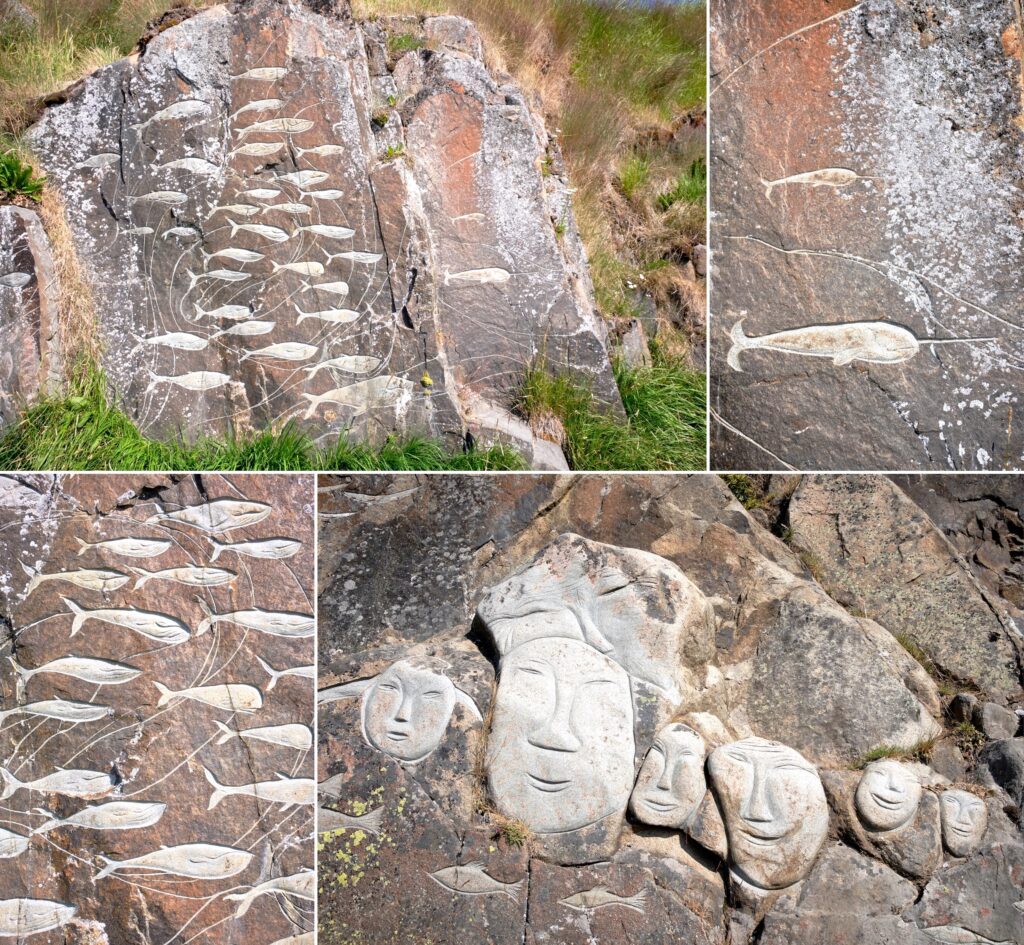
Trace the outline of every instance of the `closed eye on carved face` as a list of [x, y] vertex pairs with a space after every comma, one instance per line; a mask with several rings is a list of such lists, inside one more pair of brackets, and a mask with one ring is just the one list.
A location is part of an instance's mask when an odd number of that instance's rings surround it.
[[601, 570], [597, 576], [594, 587], [595, 593], [602, 596], [607, 595], [626, 588], [632, 583], [629, 577], [619, 569], [613, 568], [606, 568]]
[[398, 682], [386, 681], [379, 684], [376, 689], [391, 692], [398, 692], [402, 690]]
[[443, 699], [444, 695], [440, 690], [430, 690], [420, 694], [422, 699], [434, 701], [439, 701]]

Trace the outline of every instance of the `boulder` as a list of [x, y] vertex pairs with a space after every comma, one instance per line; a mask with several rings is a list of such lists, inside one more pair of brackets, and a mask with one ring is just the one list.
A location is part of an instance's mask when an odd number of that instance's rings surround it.
[[1018, 809], [1024, 810], [1024, 738], [1013, 738], [990, 742], [981, 751], [978, 761], [978, 766], [983, 775], [993, 787], [997, 787], [1006, 793]]
[[972, 714], [972, 722], [975, 728], [991, 740], [1010, 739], [1017, 735], [1020, 721], [1016, 712], [998, 704], [988, 702], [975, 705]]
[[[283, 5], [272, 0], [239, 0], [194, 14], [152, 36], [140, 53], [95, 72], [49, 107], [30, 134], [32, 147], [64, 204], [76, 251], [95, 292], [105, 367], [120, 402], [146, 433], [166, 438], [255, 429], [294, 421], [320, 443], [344, 433], [375, 443], [392, 433], [430, 435], [455, 448], [472, 440], [513, 443], [540, 467], [565, 465], [510, 412], [527, 365], [541, 362], [590, 386], [600, 407], [624, 419], [564, 182], [548, 182], [540, 171], [542, 157], [557, 150], [518, 88], [488, 72], [473, 25], [454, 16], [426, 20], [424, 46], [389, 59], [387, 22], [359, 26], [344, 3]], [[555, 212], [567, 238], [557, 238]]]
[[[1003, 7], [988, 4], [965, 17], [957, 0], [926, 5], [845, 2], [751, 0], [712, 5], [710, 55], [712, 234], [711, 403], [716, 403], [712, 466], [721, 469], [803, 469], [997, 470], [1021, 468], [1024, 430], [1016, 423], [1020, 326], [1015, 301], [1024, 289], [1024, 272], [1014, 263], [1024, 242], [1014, 210], [1024, 174], [1020, 134], [1019, 42]], [[801, 330], [797, 340], [816, 357], [773, 350], [755, 340], [783, 330]], [[957, 238], [950, 240], [949, 219], [957, 219]]]

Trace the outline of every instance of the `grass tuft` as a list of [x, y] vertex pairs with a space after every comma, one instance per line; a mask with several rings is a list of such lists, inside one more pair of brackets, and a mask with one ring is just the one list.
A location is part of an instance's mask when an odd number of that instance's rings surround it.
[[41, 201], [45, 184], [45, 177], [37, 176], [32, 166], [21, 158], [17, 151], [12, 149], [0, 155], [0, 195], [9, 199], [24, 197], [36, 202]]
[[936, 739], [920, 741], [909, 747], [889, 745], [884, 744], [871, 749], [860, 757], [855, 764], [854, 768], [863, 768], [872, 762], [884, 759], [891, 759], [924, 763], [929, 763]]
[[195, 443], [157, 441], [144, 436], [125, 413], [107, 400], [108, 383], [102, 372], [86, 365], [79, 365], [67, 392], [41, 398], [23, 414], [21, 420], [0, 436], [0, 468], [14, 470], [123, 470], [297, 471], [310, 470], [460, 471], [515, 470], [525, 468], [522, 458], [513, 450], [500, 446], [454, 454], [438, 443], [421, 438], [389, 438], [378, 449], [342, 440], [327, 451], [316, 447], [306, 434], [290, 423], [276, 431], [263, 431], [244, 437], [205, 438]]
[[565, 450], [570, 466], [578, 470], [684, 470], [703, 469], [705, 464], [705, 384], [703, 376], [687, 370], [679, 363], [658, 356], [651, 368], [630, 368], [620, 361], [613, 367], [628, 419], [627, 423], [597, 411], [588, 389], [566, 375], [553, 376], [541, 364], [527, 372], [519, 401], [519, 409], [529, 420], [554, 416], [565, 430]]
[[673, 186], [668, 190], [658, 195], [656, 203], [661, 211], [667, 211], [678, 202], [683, 201], [702, 204], [706, 201], [707, 179], [706, 163], [702, 157], [693, 162], [687, 172], [679, 176]]

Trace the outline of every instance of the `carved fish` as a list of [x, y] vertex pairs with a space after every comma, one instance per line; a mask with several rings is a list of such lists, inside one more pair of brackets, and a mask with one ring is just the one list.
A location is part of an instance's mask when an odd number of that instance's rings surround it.
[[302, 543], [295, 540], [280, 538], [235, 543], [231, 544], [219, 542], [211, 538], [210, 540], [214, 550], [210, 560], [215, 561], [222, 552], [232, 552], [253, 558], [270, 559], [281, 559], [291, 557], [300, 550]]
[[319, 407], [325, 403], [331, 403], [358, 409], [396, 405], [405, 396], [411, 395], [413, 386], [410, 381], [393, 376], [382, 376], [362, 381], [318, 395], [303, 393], [303, 397], [311, 402], [304, 416], [305, 420], [311, 418]]
[[279, 118], [257, 122], [242, 129], [239, 136], [243, 138], [253, 133], [274, 133], [297, 134], [308, 130], [313, 127], [314, 122], [308, 119], [288, 118]]
[[312, 318], [333, 324], [346, 324], [357, 320], [361, 314], [357, 311], [349, 309], [329, 309], [313, 312], [305, 312], [295, 305], [294, 307], [298, 315], [296, 325], [304, 320]]
[[328, 173], [318, 170], [304, 170], [280, 175], [277, 175], [275, 179], [302, 188], [322, 182], [329, 177]]
[[240, 360], [244, 361], [250, 358], [266, 358], [293, 361], [307, 360], [319, 351], [318, 346], [297, 342], [285, 342], [271, 345], [255, 350], [247, 350]]
[[232, 377], [222, 373], [207, 371], [190, 372], [176, 376], [162, 376], [150, 370], [151, 383], [147, 389], [151, 389], [159, 383], [170, 383], [188, 390], [202, 392], [220, 387], [230, 382]]
[[19, 790], [27, 790], [31, 792], [57, 794], [70, 797], [83, 798], [101, 797], [111, 792], [115, 785], [110, 775], [105, 773], [81, 769], [59, 769], [51, 774], [32, 781], [22, 782], [4, 768], [0, 766], [0, 778], [3, 782], [3, 789], [0, 793], [0, 800], [7, 799]]
[[381, 359], [368, 356], [340, 356], [321, 362], [315, 366], [304, 368], [311, 378], [322, 369], [326, 368], [352, 374], [361, 374], [370, 373], [378, 368], [382, 363]]
[[271, 677], [271, 681], [267, 688], [268, 692], [274, 688], [280, 678], [291, 676], [310, 679], [315, 678], [316, 672], [316, 667], [312, 665], [288, 668], [281, 670], [276, 670], [261, 658], [256, 656], [257, 660], [263, 668]]
[[258, 213], [261, 208], [247, 204], [234, 204], [232, 205], [225, 205], [216, 207], [211, 213], [210, 216], [217, 212], [224, 211], [233, 213], [245, 217], [250, 217]]
[[267, 801], [284, 805], [283, 810], [300, 805], [314, 804], [315, 782], [311, 779], [293, 779], [279, 773], [276, 780], [232, 786], [220, 784], [208, 769], [203, 767], [206, 779], [214, 789], [207, 810], [213, 810], [224, 798], [232, 796], [248, 796]]
[[229, 153], [233, 156], [250, 156], [261, 157], [273, 155], [284, 148], [284, 143], [254, 142], [235, 149]]
[[251, 274], [227, 269], [217, 269], [199, 273], [195, 273], [188, 271], [191, 286], [193, 286], [199, 281], [203, 279], [212, 279], [232, 283], [244, 281], [251, 278]]
[[250, 69], [242, 74], [230, 76], [232, 79], [239, 80], [268, 81], [275, 81], [283, 77], [288, 74], [288, 69], [281, 67], [260, 67]]
[[227, 258], [242, 263], [255, 262], [265, 258], [265, 254], [259, 253], [254, 251], [238, 248], [227, 248], [211, 253], [203, 253], [209, 259], [220, 257]]
[[520, 901], [519, 894], [524, 882], [523, 880], [511, 883], [505, 883], [497, 880], [487, 874], [482, 863], [475, 861], [467, 864], [451, 866], [428, 874], [436, 883], [451, 891], [463, 895], [484, 895], [495, 894], [506, 895], [516, 903]]
[[336, 200], [341, 199], [344, 195], [344, 191], [337, 189], [325, 189], [316, 191], [302, 191], [302, 197], [311, 197], [320, 200]]
[[228, 622], [250, 629], [282, 637], [299, 638], [311, 636], [315, 628], [315, 621], [312, 615], [287, 612], [272, 612], [257, 608], [220, 614], [213, 613], [204, 601], [198, 601], [206, 615], [196, 631], [197, 635], [202, 635], [214, 625], [221, 622]]
[[107, 865], [94, 878], [98, 880], [124, 870], [143, 870], [196, 879], [220, 880], [239, 874], [249, 865], [253, 855], [247, 851], [219, 845], [196, 843], [163, 848], [128, 860], [116, 861], [102, 856], [98, 857]]
[[341, 797], [341, 790], [347, 783], [345, 776], [340, 773], [326, 779], [318, 784], [318, 793], [327, 795], [333, 797]]
[[945, 926], [926, 927], [920, 930], [933, 939], [945, 945], [1015, 945], [1011, 940], [996, 941], [983, 936], [971, 930], [959, 926], [943, 925]]
[[33, 835], [67, 827], [73, 827], [97, 830], [123, 830], [138, 829], [150, 826], [158, 822], [166, 810], [166, 804], [155, 802], [141, 802], [115, 801], [99, 805], [85, 808], [65, 818], [56, 817], [49, 811], [38, 808], [38, 812], [52, 818], [32, 831]]
[[0, 276], [0, 286], [11, 288], [22, 288], [31, 281], [32, 277], [31, 273], [13, 272]]
[[280, 190], [268, 188], [257, 188], [241, 192], [238, 196], [259, 200], [267, 200], [274, 199], [282, 193]]
[[95, 169], [109, 166], [120, 160], [120, 154], [115, 152], [101, 152], [94, 155], [77, 165], [80, 168], [91, 168]]
[[154, 685], [161, 694], [156, 706], [161, 707], [176, 698], [183, 698], [202, 703], [217, 708], [235, 712], [250, 713], [262, 707], [263, 702], [261, 693], [255, 687], [244, 684], [227, 684], [193, 687], [178, 691], [171, 690], [162, 684], [154, 681]]
[[771, 192], [776, 187], [794, 184], [814, 187], [829, 186], [837, 189], [848, 186], [857, 180], [869, 180], [877, 178], [863, 177], [852, 170], [845, 168], [824, 168], [812, 171], [800, 173], [773, 180], [760, 179], [761, 183], [765, 188], [765, 198], [771, 200]]
[[327, 254], [328, 262], [338, 258], [347, 260], [352, 262], [366, 264], [372, 264], [379, 261], [383, 258], [382, 254], [378, 254], [356, 251], [333, 254]]
[[360, 679], [318, 690], [317, 697], [317, 703], [322, 704], [355, 697], [363, 693], [371, 680], [365, 679]]
[[264, 213], [275, 211], [287, 213], [293, 215], [304, 215], [308, 214], [312, 211], [311, 207], [304, 204], [294, 203], [285, 203], [269, 205], [263, 208]]
[[286, 241], [290, 238], [290, 234], [278, 227], [260, 224], [239, 224], [232, 220], [228, 220], [232, 237], [240, 230], [251, 232], [273, 242], [282, 242]]
[[22, 714], [54, 719], [63, 722], [69, 722], [77, 725], [82, 722], [94, 721], [112, 714], [113, 708], [76, 701], [69, 701], [56, 698], [17, 706], [0, 712], [0, 721], [14, 715]]
[[325, 224], [313, 224], [299, 227], [299, 231], [306, 231], [311, 232], [318, 236], [336, 239], [347, 239], [354, 236], [355, 231], [348, 227]]
[[304, 286], [304, 291], [312, 291], [325, 292], [338, 295], [343, 297], [348, 295], [349, 289], [347, 282], [341, 281], [325, 283]]
[[164, 510], [163, 506], [156, 502], [158, 512], [146, 519], [146, 524], [153, 524], [171, 521], [195, 527], [211, 534], [218, 534], [238, 528], [247, 527], [261, 522], [271, 514], [273, 508], [267, 504], [242, 500], [222, 499], [215, 499], [208, 502], [168, 512]]
[[454, 273], [446, 271], [444, 280], [445, 286], [452, 283], [461, 284], [474, 284], [478, 285], [495, 284], [503, 284], [509, 281], [511, 275], [507, 270], [500, 268], [482, 268], [462, 271]]
[[208, 345], [208, 339], [192, 334], [180, 332], [172, 332], [142, 340], [142, 344], [167, 347], [179, 350], [187, 350], [191, 351], [204, 350]]
[[205, 317], [235, 320], [248, 319], [252, 314], [250, 307], [245, 305], [229, 304], [231, 305], [223, 305], [213, 310], [206, 311], [196, 304], [195, 308], [195, 318]]
[[299, 155], [312, 154], [319, 156], [337, 155], [347, 153], [346, 147], [336, 144], [324, 144], [318, 146], [307, 148], [297, 148], [296, 151]]
[[190, 226], [175, 226], [164, 231], [161, 235], [161, 239], [166, 240], [171, 237], [178, 238], [201, 238], [201, 233], [197, 228]]
[[100, 591], [105, 594], [116, 590], [128, 582], [129, 577], [117, 571], [101, 569], [90, 570], [82, 569], [74, 571], [56, 572], [44, 574], [22, 564], [23, 571], [31, 578], [26, 588], [26, 593], [30, 593], [43, 583], [49, 581], [66, 582], [87, 590]]
[[144, 226], [139, 226], [126, 229], [122, 231], [125, 235], [150, 235], [155, 232], [152, 227]]
[[175, 160], [161, 165], [161, 168], [173, 170], [184, 170], [194, 175], [207, 176], [215, 174], [220, 170], [219, 166], [203, 159], [192, 157], [188, 157]]
[[646, 890], [642, 890], [633, 896], [621, 896], [610, 892], [606, 886], [599, 886], [586, 891], [582, 891], [564, 899], [559, 900], [560, 904], [576, 911], [589, 912], [602, 907], [618, 905], [628, 908], [643, 914], [646, 901]]
[[211, 338], [218, 338], [226, 335], [246, 337], [257, 336], [263, 335], [271, 332], [277, 323], [270, 321], [245, 321], [214, 333]]
[[227, 901], [240, 902], [239, 908], [235, 913], [235, 918], [243, 917], [257, 897], [269, 894], [280, 894], [294, 896], [312, 901], [316, 894], [316, 870], [307, 869], [292, 875], [272, 878], [253, 887], [245, 893], [230, 894], [223, 898]]
[[792, 329], [756, 337], [745, 336], [742, 327], [742, 318], [730, 330], [732, 346], [727, 356], [727, 362], [735, 371], [742, 371], [738, 357], [742, 351], [758, 348], [808, 356], [830, 358], [836, 366], [847, 365], [857, 360], [873, 363], [899, 363], [913, 357], [919, 350], [919, 340], [907, 329], [885, 322], [857, 322]]
[[162, 203], [169, 206], [178, 206], [186, 202], [188, 198], [186, 194], [180, 192], [170, 191], [155, 191], [143, 195], [135, 196], [129, 196], [127, 199], [131, 202], [150, 201], [158, 203]]
[[172, 645], [187, 641], [190, 636], [188, 629], [182, 622], [168, 615], [134, 609], [102, 609], [86, 610], [71, 600], [61, 597], [62, 602], [75, 614], [70, 636], [75, 635], [88, 620], [95, 620], [126, 628], [160, 642]]
[[22, 666], [11, 656], [8, 658], [18, 676], [26, 683], [35, 675], [51, 673], [72, 677], [97, 685], [117, 685], [129, 682], [141, 675], [142, 671], [129, 665], [113, 661], [75, 656], [61, 657], [31, 669]]
[[273, 270], [276, 272], [284, 270], [302, 275], [313, 276], [321, 276], [324, 272], [324, 267], [321, 263], [312, 261], [305, 261], [288, 263], [282, 264], [272, 261]]
[[4, 828], [0, 828], [0, 859], [7, 859], [17, 857], [27, 849], [30, 844], [30, 838], [11, 831]]
[[280, 99], [267, 99], [251, 101], [241, 107], [230, 116], [229, 120], [232, 120], [243, 114], [253, 111], [264, 111], [274, 109], [279, 109], [284, 106], [284, 101]]
[[137, 124], [132, 124], [130, 127], [136, 130], [142, 129], [153, 123], [171, 120], [178, 120], [210, 114], [211, 110], [209, 103], [198, 100], [184, 100], [176, 102], [152, 115], [149, 119]]
[[87, 542], [80, 538], [75, 538], [79, 545], [79, 557], [91, 548], [103, 549], [122, 556], [139, 558], [159, 556], [168, 550], [173, 542], [166, 540], [146, 539], [129, 537], [103, 540], [96, 542]]
[[376, 835], [380, 833], [384, 811], [383, 806], [362, 816], [349, 815], [328, 808], [318, 807], [317, 814], [317, 830], [320, 835], [339, 829], [350, 830], [362, 830]]
[[283, 938], [278, 940], [270, 945], [314, 945], [315, 939], [315, 935], [313, 931], [308, 931]]
[[14, 937], [20, 942], [23, 937], [51, 930], [66, 925], [76, 914], [76, 907], [55, 901], [41, 899], [20, 898], [0, 900], [0, 937]]
[[237, 573], [227, 570], [207, 567], [191, 566], [184, 566], [152, 572], [136, 567], [128, 568], [138, 576], [133, 589], [138, 589], [152, 579], [169, 580], [183, 585], [201, 587], [210, 587], [221, 586], [237, 579]]
[[235, 738], [265, 742], [270, 744], [302, 750], [307, 750], [312, 747], [312, 732], [307, 726], [299, 724], [289, 724], [256, 728], [244, 730], [235, 730], [223, 723], [215, 720], [214, 724], [222, 731], [221, 737], [217, 739], [216, 744], [221, 745]]

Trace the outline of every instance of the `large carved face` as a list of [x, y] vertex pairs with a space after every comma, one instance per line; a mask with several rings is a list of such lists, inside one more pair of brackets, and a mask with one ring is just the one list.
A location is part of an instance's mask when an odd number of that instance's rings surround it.
[[873, 762], [866, 767], [856, 790], [855, 803], [859, 817], [868, 828], [875, 831], [891, 831], [903, 826], [913, 818], [922, 796], [922, 785], [912, 769], [900, 762], [889, 759]]
[[631, 796], [630, 809], [639, 821], [651, 825], [681, 829], [686, 825], [701, 802], [707, 789], [704, 767], [706, 746], [702, 737], [687, 726], [680, 723], [673, 723], [661, 730], [645, 758]]
[[733, 871], [748, 883], [766, 889], [784, 888], [796, 882], [808, 872], [826, 837], [828, 828], [828, 810], [823, 788], [815, 768], [796, 751], [781, 744], [757, 738], [749, 738], [716, 748], [709, 758], [708, 769], [714, 791], [722, 808]]
[[980, 844], [988, 823], [988, 812], [984, 801], [974, 794], [960, 790], [947, 790], [940, 797], [941, 820], [943, 841], [948, 851], [956, 856], [966, 856], [973, 852]]
[[534, 639], [515, 648], [502, 658], [489, 743], [488, 778], [494, 799], [502, 813], [522, 820], [536, 833], [566, 832], [588, 826], [615, 812], [625, 810], [633, 780], [634, 747], [632, 702], [628, 676], [618, 664], [589, 646], [573, 639]]
[[364, 693], [362, 711], [364, 734], [371, 745], [403, 762], [414, 763], [423, 759], [438, 746], [448, 726], [456, 700], [455, 687], [447, 677], [410, 661], [404, 660], [393, 664], [376, 677]]

